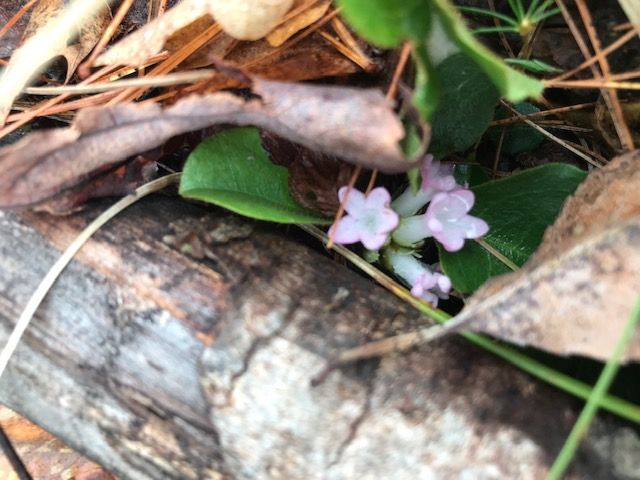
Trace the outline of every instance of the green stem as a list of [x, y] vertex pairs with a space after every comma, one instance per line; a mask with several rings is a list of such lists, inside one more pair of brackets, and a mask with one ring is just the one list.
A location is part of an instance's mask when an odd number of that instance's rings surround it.
[[622, 355], [631, 340], [640, 320], [640, 296], [637, 301], [611, 356], [604, 368], [571, 432], [567, 438], [548, 475], [548, 480], [560, 480], [573, 459], [581, 441], [585, 436], [594, 417], [601, 403], [612, 383], [618, 370]]
[[[506, 346], [486, 337], [472, 333], [462, 333], [461, 336], [483, 349], [503, 359], [523, 371], [542, 381], [578, 398], [588, 400], [594, 391], [591, 386], [559, 372], [521, 353], [513, 348]], [[429, 318], [439, 323], [444, 323], [453, 318], [449, 314], [431, 306], [410, 294], [406, 289], [401, 287], [388, 276], [350, 250], [340, 245], [334, 245], [334, 250], [397, 296], [408, 303]], [[640, 406], [611, 395], [604, 395], [600, 401], [601, 408], [629, 421], [640, 424]], [[315, 226], [299, 225], [299, 227], [326, 244], [327, 235]]]

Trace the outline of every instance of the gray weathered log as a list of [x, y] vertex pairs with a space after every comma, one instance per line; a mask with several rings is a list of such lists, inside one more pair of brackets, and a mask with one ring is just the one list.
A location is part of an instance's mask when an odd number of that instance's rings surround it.
[[[407, 329], [423, 322], [410, 308], [365, 279], [291, 238], [295, 230], [274, 231], [263, 225], [241, 226], [227, 214], [156, 196], [130, 209], [93, 238], [58, 282], [32, 324], [0, 385], [0, 400], [125, 479], [344, 479], [505, 478], [534, 479], [543, 477], [574, 421], [580, 403], [543, 385], [459, 339], [448, 339], [410, 354], [366, 362], [337, 371], [315, 389], [308, 382], [333, 352]], [[95, 208], [81, 215], [65, 219], [33, 214], [0, 214], [0, 341], [5, 342], [9, 330], [35, 286], [62, 249], [96, 212]], [[635, 431], [605, 416], [575, 461], [572, 478], [631, 478], [638, 469], [640, 442]], [[179, 221], [181, 230], [198, 227], [200, 217], [207, 217], [217, 228], [205, 260], [197, 261], [161, 240], [172, 232], [169, 223]]]

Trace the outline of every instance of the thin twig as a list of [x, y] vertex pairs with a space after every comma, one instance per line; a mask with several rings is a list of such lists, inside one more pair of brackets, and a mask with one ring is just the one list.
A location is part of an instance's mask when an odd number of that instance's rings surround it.
[[28, 10], [32, 8], [35, 3], [40, 0], [31, 0], [20, 9], [0, 30], [0, 39], [21, 19]]
[[[523, 122], [535, 129], [544, 135], [585, 160], [592, 165], [599, 168], [603, 166], [597, 162], [592, 158], [576, 148], [568, 144], [567, 142], [552, 134], [543, 128], [531, 121], [525, 118], [521, 118]], [[521, 114], [507, 103], [503, 101], [500, 102], [514, 114], [519, 117], [521, 117]]]
[[517, 265], [511, 260], [496, 249], [483, 239], [479, 238], [474, 240], [483, 248], [510, 269], [510, 270], [515, 271], [519, 270], [519, 266]]
[[137, 87], [156, 88], [189, 83], [207, 79], [218, 73], [214, 70], [210, 69], [204, 69], [200, 70], [181, 72], [159, 76], [148, 76], [122, 80], [106, 83], [101, 83], [82, 85], [69, 85], [45, 87], [29, 87], [24, 89], [24, 93], [36, 95], [52, 95], [69, 94], [74, 95], [99, 93], [126, 88]]
[[633, 90], [640, 90], [640, 82], [629, 82], [609, 80], [599, 79], [575, 80], [571, 80], [557, 81], [552, 79], [550, 80], [542, 80], [546, 88], [566, 88], [589, 89], [610, 89]]
[[[621, 144], [624, 150], [629, 151], [634, 149], [634, 142], [623, 112], [616, 89], [612, 88], [601, 91], [606, 102], [618, 136]], [[584, 0], [575, 0], [596, 56], [602, 51], [601, 44], [594, 26], [591, 14]], [[606, 56], [600, 54], [599, 59], [599, 64], [602, 71], [602, 75], [605, 83], [610, 80], [611, 70]]]
[[71, 3], [58, 15], [42, 27], [19, 48], [14, 53], [9, 64], [4, 70], [0, 78], [0, 91], [2, 95], [0, 99], [0, 124], [4, 124], [14, 99], [20, 92], [54, 55], [60, 47], [66, 45], [69, 33], [92, 18], [112, 0], [76, 0]]
[[533, 119], [541, 117], [560, 114], [595, 107], [596, 103], [590, 102], [591, 103], [586, 103], [562, 107], [525, 114], [523, 114], [519, 117], [515, 116], [499, 120], [495, 120], [490, 123], [490, 127], [509, 125], [522, 122], [522, 119]]
[[640, 25], [635, 27], [594, 56], [585, 61], [575, 68], [553, 78], [549, 81], [559, 81], [564, 80], [573, 76], [586, 68], [590, 67], [597, 62], [598, 62], [601, 57], [608, 55], [629, 41], [635, 38], [638, 33], [640, 33]]
[[130, 9], [135, 0], [123, 0], [118, 10], [110, 23], [104, 32], [100, 40], [92, 52], [88, 59], [79, 66], [78, 71], [81, 78], [86, 78], [89, 74], [95, 60], [112, 38], [119, 26]]

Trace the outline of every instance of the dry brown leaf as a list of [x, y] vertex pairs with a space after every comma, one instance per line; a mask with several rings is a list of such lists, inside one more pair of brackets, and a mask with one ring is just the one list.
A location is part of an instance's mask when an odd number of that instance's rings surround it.
[[318, 3], [303, 11], [278, 26], [267, 35], [266, 39], [272, 47], [278, 47], [285, 43], [290, 38], [299, 31], [311, 25], [322, 18], [329, 8], [331, 4], [331, 0], [323, 0]]
[[[224, 59], [229, 52], [240, 42], [220, 31], [214, 38], [204, 45], [196, 50], [193, 54], [180, 64], [181, 69], [189, 69], [200, 68], [212, 65], [214, 59]], [[166, 41], [164, 45], [164, 49], [171, 53], [178, 51], [191, 41], [214, 25], [214, 20], [209, 16], [202, 16], [195, 21], [184, 27], [174, 32]]]
[[[540, 248], [520, 271], [496, 278], [477, 291], [461, 314], [454, 320], [449, 329], [483, 332], [519, 345], [530, 345], [562, 355], [583, 355], [607, 361], [619, 338], [640, 293], [640, 150], [613, 159], [606, 167], [592, 173], [567, 202], [555, 224], [547, 230]], [[626, 352], [626, 360], [640, 361], [640, 331], [637, 331]]]
[[96, 65], [142, 65], [147, 59], [161, 51], [166, 41], [175, 32], [189, 25], [208, 13], [208, 0], [187, 0], [181, 2], [159, 17], [124, 38], [98, 57], [94, 63]]
[[104, 10], [110, 0], [75, 0], [58, 15], [49, 18], [46, 24], [40, 28], [19, 48], [14, 52], [9, 63], [0, 76], [0, 90], [2, 94], [0, 98], [0, 125], [4, 125], [5, 120], [15, 99], [38, 71], [50, 60], [56, 56], [66, 48], [70, 33], [76, 31], [77, 26], [90, 23], [92, 18]]
[[[274, 53], [274, 49], [264, 40], [253, 42], [244, 42], [232, 50], [226, 57], [226, 61], [235, 65], [249, 65], [244, 69], [248, 73], [269, 80], [292, 81], [305, 81], [329, 77], [350, 75], [359, 72], [360, 68], [328, 44], [319, 35], [311, 35], [287, 49], [281, 49]], [[243, 82], [225, 75], [218, 75], [206, 84], [205, 91], [215, 91], [227, 88], [235, 88], [247, 86]]]
[[225, 32], [237, 39], [256, 40], [263, 37], [277, 25], [291, 6], [293, 0], [236, 0], [232, 2], [227, 0], [182, 0], [180, 3], [161, 16], [126, 37], [97, 58], [95, 65], [113, 65], [117, 64], [140, 65], [148, 58], [161, 51], [164, 45], [173, 33], [187, 26], [206, 15], [213, 17], [222, 27]]
[[[111, 17], [111, 13], [109, 8], [106, 4], [90, 21], [83, 24], [79, 31], [70, 34], [70, 39], [77, 36], [77, 41], [69, 45], [61, 45], [58, 50], [52, 52], [52, 58], [56, 56], [63, 56], [67, 62], [67, 70], [65, 84], [69, 80], [82, 60], [88, 55], [100, 39], [104, 31], [110, 23]], [[50, 20], [61, 13], [68, 2], [64, 0], [40, 0], [34, 9], [24, 33], [24, 39], [26, 40], [31, 37]]]
[[123, 161], [134, 154], [152, 149], [178, 134], [218, 124], [256, 125], [302, 145], [367, 167], [389, 172], [405, 171], [412, 166], [405, 158], [398, 144], [404, 135], [404, 130], [389, 101], [377, 90], [319, 86], [259, 80], [254, 82], [253, 91], [259, 98], [245, 99], [226, 92], [187, 97], [165, 110], [155, 104], [130, 104], [96, 108], [80, 111], [71, 127], [33, 132], [14, 144], [0, 150], [0, 208], [24, 207], [38, 204]]
[[354, 170], [353, 166], [340, 161], [335, 157], [330, 157], [288, 141], [267, 132], [261, 132], [262, 146], [267, 152], [272, 162], [287, 168], [289, 172], [289, 190], [299, 204], [311, 210], [320, 212], [329, 217], [334, 216], [339, 209], [338, 191], [340, 187], [348, 184]]

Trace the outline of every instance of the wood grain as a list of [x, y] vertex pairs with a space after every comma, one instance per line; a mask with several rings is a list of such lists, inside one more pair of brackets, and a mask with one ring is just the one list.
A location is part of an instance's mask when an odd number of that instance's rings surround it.
[[[194, 260], [161, 240], [168, 235], [200, 224], [201, 217], [220, 226], [237, 225], [226, 213], [189, 205], [174, 199], [156, 197], [139, 203], [98, 233], [59, 280], [28, 331], [0, 385], [0, 400], [124, 479], [223, 479], [478, 478], [542, 478], [562, 443], [580, 405], [457, 339], [448, 339], [411, 354], [358, 364], [332, 374], [321, 386], [312, 388], [308, 382], [330, 356], [342, 349], [406, 330], [424, 323], [414, 312], [379, 287], [303, 245], [306, 240], [294, 230], [255, 224], [241, 235], [215, 236], [206, 260]], [[0, 214], [0, 342], [4, 342], [25, 301], [60, 251], [102, 206], [97, 206], [78, 216], [63, 219], [37, 214]], [[578, 459], [571, 478], [623, 478], [624, 462], [612, 460], [623, 451], [631, 459], [640, 457], [637, 434], [611, 419], [601, 419]]]

